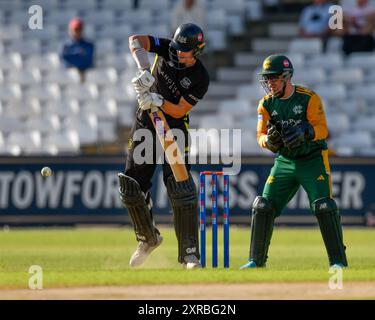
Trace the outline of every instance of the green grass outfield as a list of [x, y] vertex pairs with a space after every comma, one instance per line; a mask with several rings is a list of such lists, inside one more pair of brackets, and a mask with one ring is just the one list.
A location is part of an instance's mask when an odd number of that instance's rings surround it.
[[[327, 258], [319, 230], [315, 228], [307, 229], [295, 229], [275, 228], [269, 254], [268, 268], [253, 270], [239, 270], [240, 266], [247, 261], [249, 246], [249, 229], [232, 226], [231, 231], [231, 242], [230, 247], [231, 267], [228, 271], [222, 268], [215, 270], [209, 268], [202, 270], [185, 270], [176, 262], [177, 244], [173, 229], [169, 228], [160, 228], [165, 241], [150, 257], [141, 269], [130, 269], [127, 263], [136, 246], [135, 238], [132, 230], [127, 228], [98, 229], [44, 229], [30, 230], [12, 229], [7, 232], [0, 232], [0, 288], [28, 288], [28, 270], [31, 265], [40, 265], [43, 269], [43, 288], [78, 286], [144, 284], [213, 283], [285, 282], [325, 281], [329, 279]], [[350, 268], [344, 270], [344, 279], [349, 280], [366, 281], [375, 280], [375, 230], [345, 228], [344, 234]], [[219, 263], [222, 267], [222, 247], [219, 247]], [[208, 244], [208, 266], [211, 262], [210, 257], [211, 248]], [[220, 230], [220, 244], [222, 240], [222, 230]]]

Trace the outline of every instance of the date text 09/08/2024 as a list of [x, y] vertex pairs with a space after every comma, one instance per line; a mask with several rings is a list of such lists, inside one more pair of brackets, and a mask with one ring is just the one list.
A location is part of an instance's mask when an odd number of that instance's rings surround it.
[[163, 315], [167, 318], [173, 313], [177, 314], [188, 315], [212, 315], [210, 314], [219, 315], [228, 315], [232, 314], [232, 315], [236, 314], [236, 305], [224, 305], [226, 304], [216, 305], [201, 304], [193, 305], [185, 304], [181, 306], [181, 308], [176, 307], [158, 306], [154, 306], [145, 304], [145, 306], [139, 307], [138, 314], [143, 315]]

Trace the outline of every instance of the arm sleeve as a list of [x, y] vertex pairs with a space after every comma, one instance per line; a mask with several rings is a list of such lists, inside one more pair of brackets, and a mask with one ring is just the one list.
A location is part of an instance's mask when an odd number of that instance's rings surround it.
[[169, 45], [171, 41], [170, 39], [154, 37], [155, 36], [149, 36], [150, 46], [150, 52], [156, 53], [157, 54], [163, 57], [169, 57]]
[[267, 128], [267, 123], [270, 118], [268, 111], [266, 109], [263, 104], [264, 100], [263, 98], [259, 103], [257, 111], [258, 115], [257, 130], [257, 140], [259, 145], [263, 148], [267, 148], [266, 142]]
[[307, 109], [307, 119], [309, 123], [313, 126], [315, 132], [315, 136], [314, 141], [317, 140], [322, 140], [327, 138], [328, 134], [328, 129], [325, 114], [323, 107], [322, 102], [320, 98], [317, 94], [313, 94], [315, 95], [312, 95], [309, 101]]

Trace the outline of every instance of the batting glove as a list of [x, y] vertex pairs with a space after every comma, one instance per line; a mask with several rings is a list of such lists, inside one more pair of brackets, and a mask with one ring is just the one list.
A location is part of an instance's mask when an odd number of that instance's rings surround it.
[[148, 70], [142, 70], [144, 71], [140, 71], [132, 80], [132, 83], [135, 90], [137, 94], [142, 94], [146, 92], [151, 88], [155, 81], [155, 79], [152, 75]]
[[145, 110], [152, 109], [150, 108], [156, 107], [160, 107], [162, 106], [164, 102], [164, 98], [159, 94], [155, 93], [145, 92], [145, 93], [137, 95], [137, 98], [140, 109]]

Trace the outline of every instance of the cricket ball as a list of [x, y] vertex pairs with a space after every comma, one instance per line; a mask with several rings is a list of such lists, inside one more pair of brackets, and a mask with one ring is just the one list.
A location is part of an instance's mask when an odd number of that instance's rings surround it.
[[52, 175], [52, 170], [48, 167], [43, 167], [41, 171], [42, 176], [44, 177], [48, 177]]

